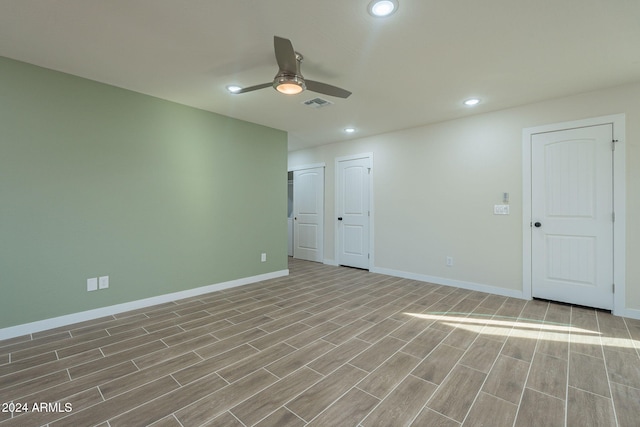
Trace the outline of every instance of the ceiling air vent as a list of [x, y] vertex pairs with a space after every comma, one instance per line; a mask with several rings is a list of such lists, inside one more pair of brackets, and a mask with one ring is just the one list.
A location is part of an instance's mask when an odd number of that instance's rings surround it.
[[304, 105], [317, 109], [331, 105], [334, 103], [324, 99], [317, 97], [303, 102]]

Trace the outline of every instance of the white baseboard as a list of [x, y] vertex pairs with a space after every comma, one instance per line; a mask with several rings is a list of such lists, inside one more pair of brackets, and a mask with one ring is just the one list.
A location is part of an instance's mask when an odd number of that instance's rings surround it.
[[521, 290], [517, 290], [507, 289], [485, 284], [470, 282], [456, 280], [408, 272], [384, 268], [377, 268], [377, 267], [370, 270], [372, 272], [397, 277], [427, 282], [440, 285], [449, 286], [470, 290], [494, 294], [509, 297], [521, 299], [526, 299]]
[[[456, 287], [464, 289], [494, 294], [509, 297], [528, 300], [532, 298], [527, 298], [523, 291], [516, 290], [512, 290], [479, 283], [461, 281], [438, 277], [431, 276], [384, 268], [371, 268], [371, 272], [397, 277], [432, 283], [440, 285]], [[613, 309], [613, 315], [640, 320], [640, 310], [629, 308]]]
[[614, 315], [640, 320], [640, 310], [636, 309], [624, 308], [620, 309], [614, 309], [613, 312]]
[[231, 288], [289, 275], [289, 269], [272, 272], [234, 280], [158, 296], [76, 313], [0, 329], [0, 340], [6, 339], [29, 334], [82, 322], [133, 310], [204, 294], [225, 289]]
[[338, 264], [336, 260], [330, 259], [323, 259], [323, 264], [333, 266], [338, 266]]

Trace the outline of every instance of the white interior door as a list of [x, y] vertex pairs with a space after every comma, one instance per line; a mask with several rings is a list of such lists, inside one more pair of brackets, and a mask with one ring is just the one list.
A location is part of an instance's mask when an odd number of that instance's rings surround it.
[[294, 171], [293, 185], [294, 225], [294, 258], [319, 262], [323, 262], [324, 189], [324, 167]]
[[532, 135], [531, 146], [532, 176], [531, 196], [532, 200], [532, 296], [541, 298], [607, 309], [613, 308], [613, 205], [612, 124], [607, 124]]
[[337, 263], [341, 265], [369, 269], [370, 221], [370, 183], [371, 157], [344, 160], [337, 161]]

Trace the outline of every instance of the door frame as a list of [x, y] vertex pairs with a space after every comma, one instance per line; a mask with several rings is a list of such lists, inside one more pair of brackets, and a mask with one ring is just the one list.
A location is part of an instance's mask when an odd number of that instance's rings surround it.
[[[326, 216], [324, 199], [326, 195], [326, 165], [323, 161], [322, 163], [309, 164], [296, 166], [288, 166], [288, 172], [294, 172], [304, 170], [320, 168], [324, 169], [323, 176], [322, 188], [323, 198], [323, 220], [321, 225], [320, 223], [321, 229], [319, 235], [319, 243], [321, 260], [318, 262], [324, 263], [325, 258], [324, 251], [324, 239]], [[295, 220], [293, 226], [294, 239], [293, 258], [295, 258]], [[295, 217], [296, 205], [295, 193], [293, 199], [293, 211]]]
[[[343, 156], [335, 158], [335, 165], [334, 198], [334, 218], [338, 217], [341, 212], [338, 212], [339, 200], [339, 191], [338, 187], [339, 177], [339, 162], [360, 159], [368, 159], [371, 170], [371, 173], [368, 175], [369, 179], [369, 208], [370, 212], [369, 221], [369, 262], [369, 272], [375, 264], [374, 259], [374, 248], [373, 244], [374, 240], [373, 236], [374, 232], [374, 228], [373, 177], [374, 170], [373, 163], [373, 152]], [[334, 224], [334, 244], [335, 264], [340, 266], [339, 253], [339, 227]]]
[[[626, 307], [626, 274], [626, 185], [625, 162], [626, 158], [625, 149], [625, 114], [611, 115], [533, 127], [523, 129], [522, 145], [523, 187], [523, 195], [522, 199], [523, 207], [522, 229], [523, 233], [523, 298], [532, 300], [532, 230], [531, 226], [532, 216], [532, 175], [531, 152], [532, 137], [536, 134], [566, 130], [607, 124], [611, 124], [613, 129], [613, 139], [617, 140], [613, 154], [613, 208], [615, 215], [615, 220], [613, 224], [613, 278], [615, 289], [612, 314], [629, 317]], [[635, 317], [632, 313], [630, 317]]]

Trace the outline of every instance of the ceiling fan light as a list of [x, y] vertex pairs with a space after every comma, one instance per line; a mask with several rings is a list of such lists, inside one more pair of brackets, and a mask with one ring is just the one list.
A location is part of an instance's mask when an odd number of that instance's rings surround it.
[[231, 93], [239, 93], [242, 89], [240, 86], [236, 85], [229, 85], [225, 88]]
[[279, 84], [276, 88], [276, 90], [284, 94], [291, 95], [297, 94], [302, 92], [304, 90], [303, 89], [299, 84], [295, 83], [291, 83], [287, 82], [288, 83], [283, 83]]
[[274, 81], [273, 87], [279, 92], [288, 95], [293, 95], [298, 94], [302, 92], [306, 89], [306, 86], [303, 79], [302, 79], [297, 76], [278, 76]]

